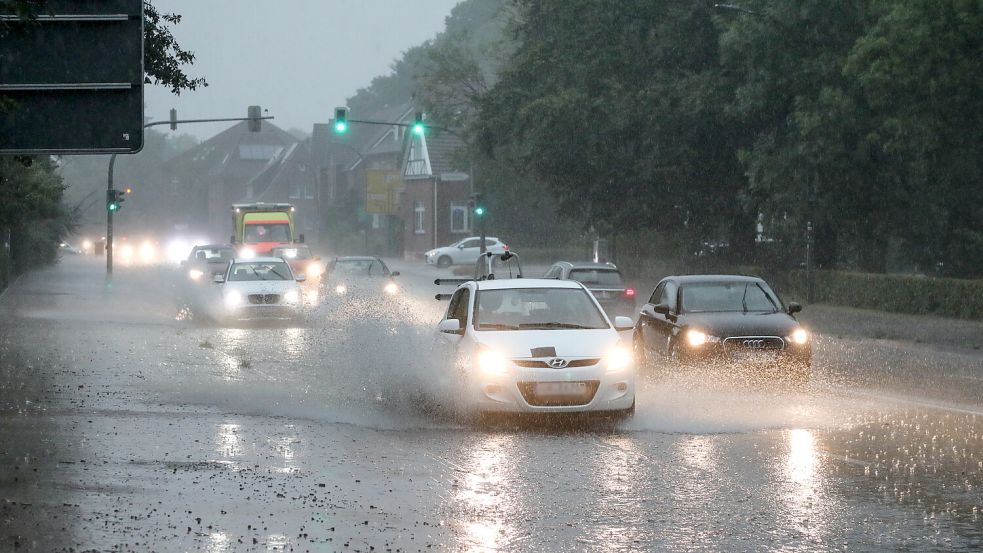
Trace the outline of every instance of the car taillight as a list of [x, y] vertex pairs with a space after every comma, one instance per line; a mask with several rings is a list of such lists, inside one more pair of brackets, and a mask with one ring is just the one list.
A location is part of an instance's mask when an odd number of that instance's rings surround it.
[[626, 288], [624, 293], [626, 297], [631, 298], [635, 297], [635, 290], [631, 288]]
[[506, 252], [507, 251], [509, 250], [509, 246], [507, 244], [503, 244], [503, 248]]

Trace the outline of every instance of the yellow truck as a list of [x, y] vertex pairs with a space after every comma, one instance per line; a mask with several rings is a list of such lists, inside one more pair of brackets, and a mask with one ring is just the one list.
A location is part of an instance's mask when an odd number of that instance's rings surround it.
[[293, 205], [285, 203], [253, 203], [249, 204], [232, 204], [234, 231], [232, 242], [239, 256], [246, 257], [269, 255], [275, 247], [304, 242], [304, 235], [296, 235], [294, 217], [295, 209]]

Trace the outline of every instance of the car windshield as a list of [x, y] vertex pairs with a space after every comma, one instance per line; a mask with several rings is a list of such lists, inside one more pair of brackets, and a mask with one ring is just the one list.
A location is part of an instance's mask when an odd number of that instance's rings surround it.
[[289, 267], [286, 263], [282, 262], [253, 262], [237, 263], [232, 266], [228, 281], [255, 281], [278, 280], [292, 280], [292, 275]]
[[780, 304], [776, 297], [757, 282], [734, 282], [728, 283], [689, 284], [681, 287], [681, 311], [689, 313], [714, 312], [776, 312], [780, 310]]
[[333, 270], [342, 275], [359, 276], [388, 276], [389, 272], [385, 265], [378, 260], [372, 259], [360, 259], [356, 260], [337, 260]]
[[276, 224], [250, 224], [246, 225], [244, 242], [249, 243], [272, 242], [286, 242], [290, 241], [290, 234], [289, 225], [285, 223], [278, 223]]
[[476, 313], [474, 319], [475, 328], [480, 331], [495, 330], [518, 330], [535, 329], [550, 330], [573, 329], [600, 329], [610, 327], [585, 290], [580, 289], [536, 288], [519, 288], [517, 289], [483, 290], [478, 292]]
[[301, 260], [310, 259], [313, 257], [309, 249], [310, 248], [273, 248], [273, 256], [283, 258], [287, 260], [299, 259]]
[[617, 270], [603, 269], [574, 269], [569, 273], [569, 278], [582, 283], [588, 286], [613, 287], [624, 287], [622, 276]]
[[230, 248], [198, 248], [192, 255], [192, 259], [209, 261], [228, 261], [234, 257], [234, 250]]

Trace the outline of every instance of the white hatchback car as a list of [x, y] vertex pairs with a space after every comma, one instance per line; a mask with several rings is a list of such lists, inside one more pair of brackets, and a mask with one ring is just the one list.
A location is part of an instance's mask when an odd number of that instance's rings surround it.
[[300, 314], [303, 303], [302, 291], [297, 282], [305, 280], [305, 275], [299, 274], [295, 276], [289, 265], [281, 258], [264, 258], [232, 259], [225, 274], [215, 275], [214, 282], [222, 284], [221, 295], [224, 308], [224, 317], [229, 319], [272, 318], [294, 317]]
[[541, 279], [472, 280], [461, 284], [451, 297], [445, 317], [438, 325], [438, 339], [456, 355], [457, 366], [463, 368], [464, 387], [468, 405], [482, 412], [604, 412], [623, 417], [633, 415], [635, 407], [635, 367], [630, 343], [625, 343], [618, 332], [632, 329], [632, 320], [626, 317], [616, 317], [613, 324], [587, 289], [579, 282]]
[[[469, 237], [451, 245], [430, 250], [425, 255], [426, 264], [435, 264], [439, 267], [464, 264], [473, 265], [479, 257], [481, 241], [480, 237]], [[486, 251], [498, 254], [503, 254], [508, 250], [508, 246], [496, 237], [485, 237]]]

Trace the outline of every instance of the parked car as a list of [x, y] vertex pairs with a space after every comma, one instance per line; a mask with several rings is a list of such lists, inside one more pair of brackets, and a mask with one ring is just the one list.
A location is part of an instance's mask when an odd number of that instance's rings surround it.
[[648, 301], [642, 308], [634, 332], [634, 346], [636, 361], [641, 364], [654, 360], [672, 368], [685, 364], [724, 368], [734, 368], [787, 377], [796, 381], [808, 380], [811, 370], [811, 336], [793, 316], [802, 308], [796, 303], [784, 304], [764, 280], [755, 277], [726, 275], [668, 276], [658, 284]]
[[244, 259], [239, 258], [232, 260], [225, 275], [217, 275], [212, 279], [221, 286], [221, 296], [224, 309], [223, 319], [280, 318], [297, 317], [301, 315], [303, 303], [303, 293], [298, 283], [306, 278], [303, 274], [294, 275], [287, 263], [282, 258], [263, 257]]
[[446, 353], [454, 357], [452, 377], [461, 391], [459, 396], [466, 406], [479, 412], [524, 412], [547, 413], [598, 412], [623, 417], [631, 416], [635, 409], [635, 366], [629, 345], [622, 340], [619, 331], [632, 328], [632, 321], [625, 317], [608, 318], [586, 288], [577, 282], [540, 279], [495, 279], [463, 282], [453, 294], [445, 316], [437, 325], [437, 336]]
[[612, 317], [621, 315], [632, 317], [635, 313], [635, 290], [625, 284], [623, 276], [615, 265], [611, 263], [577, 262], [560, 261], [553, 264], [544, 274], [544, 278], [551, 278], [563, 280], [572, 280], [582, 283], [594, 296], [608, 315]]
[[[426, 264], [434, 264], [440, 267], [447, 267], [451, 265], [473, 265], [477, 260], [480, 253], [481, 237], [469, 237], [451, 245], [430, 250], [425, 255]], [[485, 237], [486, 251], [499, 254], [504, 253], [508, 250], [508, 246], [496, 237]]]

